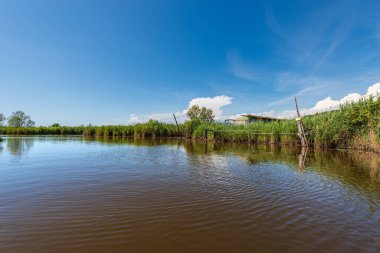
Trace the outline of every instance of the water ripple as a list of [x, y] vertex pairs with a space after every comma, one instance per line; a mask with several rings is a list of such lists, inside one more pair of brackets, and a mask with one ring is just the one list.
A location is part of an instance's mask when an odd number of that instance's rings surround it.
[[[0, 252], [232, 252], [377, 252], [380, 248], [380, 186], [377, 174], [372, 171], [363, 170], [363, 166], [356, 165], [326, 154], [317, 154], [310, 156], [305, 171], [298, 170], [297, 154], [287, 150], [273, 152], [258, 147], [213, 149], [186, 145], [135, 146], [130, 143], [108, 144], [93, 142], [84, 142], [80, 139], [53, 140], [35, 139], [33, 145], [16, 145], [31, 148], [18, 152], [12, 149], [10, 155], [0, 157]], [[28, 152], [27, 160], [23, 160], [22, 152]]]

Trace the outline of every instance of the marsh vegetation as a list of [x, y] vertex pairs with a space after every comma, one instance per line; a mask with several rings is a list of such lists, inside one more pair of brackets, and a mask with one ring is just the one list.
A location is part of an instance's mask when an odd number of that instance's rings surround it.
[[[212, 111], [197, 107], [190, 111], [189, 120], [179, 125], [150, 120], [145, 123], [139, 123], [131, 125], [81, 126], [61, 126], [57, 123], [49, 127], [19, 126], [12, 125], [0, 126], [0, 133], [6, 135], [77, 135], [111, 137], [126, 137], [145, 138], [168, 137], [182, 137], [188, 139], [198, 139], [203, 138], [204, 130], [209, 129], [208, 139], [218, 142], [273, 143], [287, 145], [298, 145], [297, 127], [295, 119], [284, 120], [269, 122], [257, 122], [246, 125], [227, 125], [214, 121]], [[339, 110], [325, 112], [303, 117], [303, 121], [308, 137], [309, 142], [312, 146], [320, 148], [349, 148], [376, 151], [380, 151], [380, 100], [371, 97], [367, 99], [363, 99], [356, 103], [342, 105]]]

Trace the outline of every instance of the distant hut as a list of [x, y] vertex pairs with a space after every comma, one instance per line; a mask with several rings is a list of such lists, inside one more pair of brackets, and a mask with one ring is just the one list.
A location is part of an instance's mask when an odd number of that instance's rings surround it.
[[251, 123], [258, 122], [269, 122], [281, 120], [282, 119], [279, 119], [271, 117], [261, 116], [250, 114], [244, 114], [239, 117], [240, 118], [232, 119], [226, 119], [225, 122], [227, 124], [243, 125], [247, 125]]

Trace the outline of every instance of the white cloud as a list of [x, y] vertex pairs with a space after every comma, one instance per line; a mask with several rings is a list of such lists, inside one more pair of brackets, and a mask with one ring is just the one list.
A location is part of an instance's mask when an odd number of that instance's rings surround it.
[[369, 87], [367, 91], [367, 95], [366, 93], [367, 96], [373, 95], [371, 96], [376, 96], [376, 95], [380, 94], [380, 83], [375, 83], [375, 84]]
[[313, 108], [308, 109], [308, 110], [315, 111], [323, 111], [339, 105], [339, 101], [335, 100], [334, 100], [330, 97], [328, 97], [324, 99], [317, 102]]
[[[212, 97], [201, 97], [192, 99], [189, 103], [188, 108], [184, 109], [183, 111], [175, 112], [176, 117], [178, 122], [184, 122], [188, 116], [186, 114], [189, 108], [194, 105], [198, 105], [201, 107], [205, 107], [213, 110], [216, 120], [220, 120], [224, 119], [222, 108], [223, 107], [232, 103], [232, 98], [224, 95]], [[128, 123], [133, 124], [141, 122], [145, 122], [151, 119], [157, 120], [163, 122], [168, 122], [172, 123], [174, 120], [172, 113], [158, 113], [156, 114], [152, 114], [148, 115], [138, 116], [134, 114], [131, 114]]]
[[[347, 103], [351, 103], [359, 101], [362, 98], [366, 98], [370, 96], [377, 96], [380, 92], [380, 83], [376, 83], [368, 87], [366, 94], [362, 95], [358, 93], [351, 93], [338, 100], [335, 100], [330, 97], [326, 97], [326, 98], [317, 102], [313, 107], [300, 109], [300, 113], [303, 115], [309, 115], [334, 109], [336, 109], [341, 105]], [[273, 111], [260, 113], [260, 115], [267, 116], [273, 116], [281, 118], [291, 118], [296, 116], [295, 110], [286, 110], [278, 112]]]
[[[368, 87], [366, 94], [362, 95], [358, 93], [351, 93], [340, 99], [336, 100], [329, 96], [317, 102], [313, 107], [300, 109], [301, 115], [309, 115], [334, 109], [340, 105], [346, 103], [358, 102], [361, 98], [365, 98], [371, 95], [375, 95], [380, 94], [380, 83], [376, 83]], [[235, 119], [245, 113], [227, 116], [223, 115], [222, 108], [232, 103], [232, 98], [224, 95], [219, 96], [211, 97], [203, 97], [195, 98], [189, 101], [188, 108], [181, 111], [175, 112], [178, 122], [184, 122], [187, 118], [186, 114], [189, 108], [194, 105], [198, 105], [201, 107], [205, 107], [213, 110], [215, 115], [216, 120], [223, 120], [227, 118]], [[158, 113], [156, 114], [144, 115], [140, 116], [133, 114], [130, 115], [128, 123], [133, 124], [141, 122], [145, 122], [150, 119], [154, 119], [159, 121], [173, 123], [174, 121], [172, 113]], [[284, 118], [292, 118], [296, 116], [295, 110], [290, 110], [276, 111], [274, 110], [257, 113], [251, 113], [262, 116]], [[298, 95], [315, 90], [316, 89], [310, 88], [311, 89], [306, 88], [306, 89], [298, 93]]]
[[187, 112], [187, 111], [191, 106], [196, 105], [200, 106], [201, 107], [205, 107], [209, 109], [212, 109], [217, 120], [219, 118], [223, 115], [223, 110], [222, 112], [221, 108], [232, 103], [232, 98], [228, 96], [222, 95], [221, 96], [198, 98], [192, 99], [189, 103], [189, 107], [183, 112]]
[[137, 115], [133, 114], [131, 114], [129, 118], [128, 122], [132, 124], [137, 123], [138, 123], [140, 119], [139, 118]]

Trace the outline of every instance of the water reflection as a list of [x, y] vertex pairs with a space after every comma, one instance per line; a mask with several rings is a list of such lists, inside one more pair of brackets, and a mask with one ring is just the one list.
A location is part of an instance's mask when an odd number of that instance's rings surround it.
[[128, 145], [137, 146], [148, 147], [165, 145], [170, 146], [175, 146], [179, 149], [183, 149], [189, 154], [198, 154], [204, 156], [192, 157], [190, 159], [198, 159], [198, 163], [206, 163], [211, 159], [213, 154], [219, 155], [218, 159], [222, 159], [222, 155], [231, 154], [239, 158], [252, 165], [267, 163], [285, 163], [297, 169], [302, 172], [308, 169], [341, 178], [369, 179], [373, 182], [380, 182], [380, 154], [372, 153], [354, 151], [319, 150], [298, 147], [294, 147], [271, 145], [250, 145], [234, 143], [201, 143], [192, 141], [169, 138], [154, 138], [144, 139], [136, 138], [98, 137], [94, 138], [72, 137], [5, 137], [0, 144], [0, 152], [6, 149], [11, 156], [21, 156], [29, 151], [33, 148], [35, 142], [59, 143], [64, 142], [83, 142], [89, 144], [112, 146]]
[[202, 142], [202, 143], [188, 141], [183, 143], [184, 148], [188, 154], [192, 154], [187, 157], [189, 164], [192, 164], [190, 174], [195, 178], [201, 180], [205, 183], [212, 184], [220, 184], [227, 185], [232, 176], [232, 174], [230, 166], [229, 157], [224, 154], [218, 153], [218, 148], [214, 144]]
[[114, 146], [127, 145], [147, 147], [164, 145], [175, 146], [179, 149], [183, 149], [189, 154], [197, 154], [200, 156], [189, 156], [190, 163], [196, 164], [195, 169], [199, 169], [198, 173], [213, 173], [202, 168], [212, 167], [219, 170], [213, 172], [222, 176], [226, 171], [226, 154], [231, 154], [236, 157], [249, 164], [254, 165], [269, 163], [285, 163], [295, 168], [300, 172], [311, 171], [339, 180], [345, 184], [368, 190], [379, 189], [380, 175], [379, 171], [380, 163], [380, 157], [378, 154], [362, 152], [327, 150], [317, 150], [293, 147], [270, 145], [248, 145], [232, 143], [199, 143], [191, 141], [185, 141], [177, 139], [166, 139], [162, 138], [150, 139], [118, 138], [96, 138], [84, 139], [80, 137], [9, 137], [0, 142], [0, 152], [6, 149], [11, 156], [20, 158], [32, 149], [35, 141], [42, 142], [68, 142], [78, 142], [91, 143], [99, 145]]
[[7, 150], [11, 155], [16, 156], [21, 156], [32, 148], [34, 144], [34, 138], [24, 138], [10, 137], [12, 138], [7, 138], [6, 141]]
[[3, 149], [3, 144], [4, 140], [0, 137], [0, 156], [1, 154], [2, 153], [4, 148]]
[[[380, 188], [380, 175], [379, 171], [380, 165], [380, 155], [375, 153], [371, 153], [355, 151], [319, 150], [297, 147], [291, 147], [271, 145], [250, 145], [227, 143], [229, 144], [185, 142], [183, 145], [187, 153], [203, 155], [203, 157], [190, 158], [197, 161], [198, 164], [203, 164], [212, 163], [212, 159], [218, 159], [222, 164], [226, 164], [222, 155], [227, 154], [232, 154], [252, 165], [256, 165], [268, 163], [278, 164], [279, 163], [284, 163], [297, 169], [301, 172], [311, 171], [317, 173], [339, 180], [345, 184], [364, 190], [379, 192]], [[218, 154], [217, 158], [209, 156], [213, 154]]]
[[299, 167], [298, 167], [300, 171], [304, 171], [305, 167], [305, 163], [308, 151], [308, 147], [303, 147], [302, 146], [301, 151], [298, 157], [299, 161]]
[[83, 140], [87, 143], [97, 143], [107, 145], [121, 145], [125, 144], [137, 146], [144, 146], [148, 147], [149, 146], [170, 145], [180, 145], [182, 142], [182, 140], [174, 138], [138, 138], [128, 137], [124, 138], [116, 137], [101, 137], [97, 136], [99, 137], [85, 137]]
[[[0, 167], [0, 252], [134, 252], [338, 252], [377, 252], [379, 247], [380, 201], [380, 156], [372, 153], [306, 149], [269, 145], [255, 145], [211, 143], [201, 143], [172, 139], [143, 139], [60, 137], [8, 137], [0, 144], [3, 148]], [[24, 162], [17, 163], [12, 162], [13, 156]], [[26, 159], [22, 159], [23, 154], [28, 154]]]

